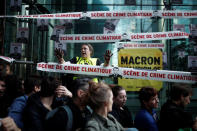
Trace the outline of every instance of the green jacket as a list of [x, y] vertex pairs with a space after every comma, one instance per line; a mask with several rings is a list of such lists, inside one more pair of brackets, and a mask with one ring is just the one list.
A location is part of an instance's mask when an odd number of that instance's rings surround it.
[[92, 117], [87, 123], [85, 127], [85, 131], [124, 131], [124, 129], [116, 119], [110, 114], [108, 114], [107, 119], [101, 116], [96, 113], [93, 113]]

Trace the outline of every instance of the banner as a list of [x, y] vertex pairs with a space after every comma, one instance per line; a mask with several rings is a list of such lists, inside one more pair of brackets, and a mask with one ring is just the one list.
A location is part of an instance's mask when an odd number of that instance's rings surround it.
[[127, 78], [136, 78], [141, 79], [154, 80], [170, 82], [174, 82], [187, 83], [196, 83], [197, 81], [197, 76], [191, 76], [191, 73], [189, 72], [170, 71], [161, 70], [153, 71], [146, 71], [133, 69], [125, 68], [120, 68], [120, 70], [122, 77]]
[[185, 32], [185, 25], [181, 24], [173, 24], [173, 31], [178, 31]]
[[62, 13], [53, 14], [49, 14], [31, 15], [25, 15], [7, 16], [0, 16], [1, 17], [11, 17], [20, 18], [39, 19], [82, 19], [86, 18], [93, 19], [121, 19], [140, 18], [151, 18], [155, 17], [167, 19], [182, 18], [197, 18], [197, 10], [157, 10], [153, 11], [147, 10], [132, 10], [128, 11], [99, 11], [81, 12]]
[[38, 63], [37, 66], [37, 70], [53, 72], [65, 73], [80, 74], [88, 75], [103, 76], [108, 76], [113, 75], [112, 72], [112, 68], [114, 67], [110, 67], [94, 66], [87, 65], [71, 64], [63, 64], [51, 63], [47, 63], [41, 62], [43, 63]]
[[136, 0], [125, 0], [125, 5], [136, 5]]
[[[90, 43], [109, 42], [119, 42], [120, 40], [124, 40], [125, 37], [125, 32], [124, 34], [120, 35], [122, 34], [66, 34], [64, 35], [60, 34], [59, 40], [63, 42], [72, 43], [85, 43], [89, 42]], [[158, 40], [175, 39], [179, 39], [188, 38], [189, 34], [184, 32], [176, 31], [170, 31], [168, 32], [162, 32], [144, 33], [136, 33], [126, 34], [127, 35], [127, 39], [131, 41], [141, 41], [154, 40]]]
[[190, 24], [189, 27], [190, 32], [189, 41], [193, 41], [195, 44], [197, 40], [197, 24]]
[[108, 19], [110, 20], [106, 20], [104, 25], [103, 34], [106, 34], [115, 33], [115, 29], [119, 21], [119, 19]]
[[172, 4], [183, 4], [183, 0], [172, 0]]
[[139, 43], [125, 42], [117, 42], [116, 45], [117, 43], [117, 48], [121, 49], [122, 48], [126, 49], [129, 48], [159, 48], [163, 49], [165, 46], [165, 44], [163, 43]]
[[63, 64], [52, 63], [48, 63], [40, 62], [42, 63], [37, 63], [37, 70], [51, 72], [67, 73], [78, 74], [88, 75], [99, 76], [104, 76], [108, 77], [110, 76], [115, 77], [134, 78], [139, 79], [154, 80], [170, 82], [192, 83], [196, 83], [197, 81], [197, 76], [192, 76], [190, 72], [168, 71], [166, 70], [156, 70], [156, 71], [137, 69], [130, 68], [112, 67], [95, 66], [85, 65], [71, 64], [67, 63]]
[[21, 10], [22, 0], [11, 0], [10, 3], [10, 10], [14, 12], [20, 12]]
[[[142, 69], [155, 70], [159, 70], [163, 69], [162, 55], [162, 51], [160, 49], [140, 48], [136, 49], [121, 49], [118, 53], [118, 66], [121, 67], [133, 68]], [[123, 78], [118, 78], [118, 85], [120, 85], [124, 87], [127, 91], [139, 91], [141, 87], [150, 86], [155, 88], [159, 90], [162, 88], [163, 84], [163, 83], [159, 81], [147, 80], [146, 80], [126, 79], [126, 76], [123, 76]]]
[[197, 72], [197, 56], [188, 56], [188, 70], [191, 72]]
[[62, 13], [52, 14], [48, 14], [34, 15], [18, 15], [14, 17], [18, 18], [23, 18], [38, 19], [78, 19], [82, 17], [82, 12], [74, 12], [72, 13]]
[[16, 36], [17, 40], [18, 43], [23, 43], [27, 44], [28, 42], [29, 33], [29, 29], [27, 28], [19, 28], [17, 32], [17, 38]]
[[48, 20], [46, 19], [38, 19], [37, 22], [37, 30], [40, 31], [48, 31]]
[[21, 59], [22, 49], [22, 44], [20, 43], [11, 43], [10, 48], [10, 57], [14, 58], [15, 59]]
[[55, 49], [61, 49], [64, 53], [65, 54], [66, 54], [67, 48], [67, 44], [65, 43], [55, 42], [54, 50]]
[[15, 61], [15, 59], [8, 57], [4, 56], [0, 56], [0, 59], [4, 60], [10, 63], [13, 63], [11, 62]]
[[60, 19], [60, 24], [65, 27], [66, 30], [74, 28], [73, 27], [73, 25], [72, 20], [68, 19]]
[[56, 25], [54, 28], [50, 39], [55, 41], [58, 42], [59, 40], [59, 36], [60, 34], [64, 34], [65, 30], [65, 27], [60, 25]]

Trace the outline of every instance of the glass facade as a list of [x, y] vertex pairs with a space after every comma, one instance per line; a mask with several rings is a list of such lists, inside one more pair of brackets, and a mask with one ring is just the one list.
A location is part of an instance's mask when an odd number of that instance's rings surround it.
[[[182, 0], [182, 4], [176, 4], [172, 3], [172, 0], [136, 0], [136, 5], [125, 5], [125, 0], [53, 0], [34, 0], [22, 2], [22, 8], [20, 12], [14, 12], [10, 10], [10, 0], [5, 0], [5, 15], [18, 15], [41, 14], [75, 12], [98, 11], [115, 11], [138, 10], [168, 10], [166, 9], [175, 10], [197, 10], [197, 0]], [[3, 31], [4, 40], [2, 50], [2, 55], [9, 56], [10, 52], [11, 43], [17, 41], [17, 30], [22, 27], [27, 27], [29, 32], [28, 39], [28, 44], [22, 44], [22, 55], [21, 60], [24, 60], [38, 62], [57, 62], [57, 60], [54, 56], [54, 48], [55, 42], [50, 39], [52, 33], [55, 26], [60, 24], [60, 20], [49, 19], [49, 31], [37, 31], [37, 19], [25, 19], [7, 18], [5, 19], [1, 19], [2, 27], [4, 27], [4, 33]], [[158, 32], [173, 31], [173, 26], [177, 24], [185, 25], [185, 32], [190, 33], [189, 25], [193, 24], [197, 24], [197, 18], [189, 19], [184, 18], [174, 19], [153, 18], [151, 19], [142, 18], [144, 19], [130, 18], [132, 19], [120, 19], [115, 28], [115, 33], [121, 34], [126, 33], [137, 33]], [[197, 40], [182, 39], [180, 40], [167, 40], [147, 41], [150, 43], [164, 43], [165, 45], [163, 52], [167, 54], [167, 64], [163, 69], [178, 71], [189, 71], [188, 66], [188, 56], [197, 56]], [[67, 34], [102, 34], [104, 25], [106, 20], [102, 19], [97, 20], [90, 20], [86, 21], [74, 20], [72, 21], [73, 25], [73, 29], [66, 29], [64, 33]], [[113, 54], [111, 64], [117, 66], [118, 60], [118, 51], [114, 43], [92, 43], [94, 50], [94, 57], [99, 58], [104, 61], [103, 55], [107, 49], [112, 50]], [[20, 64], [14, 64], [14, 73], [22, 77], [34, 74], [46, 74], [36, 71], [35, 66]], [[74, 56], [80, 56], [80, 43], [67, 43], [67, 50], [65, 60], [69, 60]], [[137, 96], [137, 92], [128, 92], [128, 99], [127, 104], [134, 113], [140, 108]], [[160, 104], [162, 105], [168, 97], [168, 92], [172, 84], [172, 83], [163, 82], [163, 87], [160, 92]], [[197, 96], [193, 95], [192, 102], [188, 108], [191, 112], [197, 114], [196, 110], [197, 106], [196, 99], [197, 101]], [[114, 78], [102, 78], [109, 83], [117, 83]], [[47, 73], [47, 74], [59, 76], [59, 73]], [[196, 85], [191, 85], [197, 93]]]

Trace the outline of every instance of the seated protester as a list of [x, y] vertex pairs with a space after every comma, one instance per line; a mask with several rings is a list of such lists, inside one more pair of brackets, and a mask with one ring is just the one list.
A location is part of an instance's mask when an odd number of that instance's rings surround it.
[[126, 91], [122, 86], [110, 86], [112, 87], [113, 97], [113, 103], [112, 112], [109, 113], [112, 114], [124, 128], [133, 127], [133, 122], [132, 118], [131, 113], [127, 107], [125, 105], [127, 100], [127, 96]]
[[74, 131], [84, 128], [86, 121], [90, 118], [91, 112], [88, 108], [87, 106], [88, 102], [87, 93], [89, 87], [88, 80], [90, 79], [78, 79], [73, 82], [72, 94], [72, 98], [67, 104], [72, 113], [68, 114], [67, 113], [65, 110], [61, 109], [56, 112], [52, 117], [46, 120], [45, 130], [48, 131], [56, 131], [54, 130], [61, 131], [67, 131], [67, 125], [69, 122], [69, 117], [73, 116], [72, 117], [73, 119], [70, 126], [71, 127], [71, 131]]
[[191, 88], [184, 85], [176, 85], [174, 86], [173, 86], [171, 91], [170, 94], [170, 98], [162, 107], [160, 112], [160, 116], [159, 127], [160, 131], [179, 131], [179, 129], [190, 128], [190, 129], [193, 128], [193, 130], [197, 130], [197, 119], [193, 120], [192, 117], [192, 115], [185, 111], [184, 108], [190, 103], [190, 99], [192, 94], [192, 90]]
[[23, 125], [22, 118], [23, 111], [26, 105], [27, 100], [29, 96], [35, 93], [40, 91], [40, 83], [38, 79], [34, 78], [30, 78], [26, 79], [24, 83], [24, 87], [25, 95], [19, 97], [15, 99], [11, 106], [10, 105], [8, 116], [10, 116], [15, 122], [17, 126], [21, 129], [23, 129]]
[[18, 90], [22, 88], [21, 84], [18, 78], [14, 75], [6, 75], [5, 77], [1, 76], [0, 81], [0, 118], [7, 117], [8, 113], [8, 109], [12, 103], [13, 101], [16, 97], [21, 96], [21, 92]]
[[90, 83], [89, 92], [90, 106], [93, 110], [93, 113], [91, 118], [87, 123], [85, 127], [84, 131], [123, 131], [125, 130], [117, 120], [110, 114], [108, 114], [112, 109], [113, 99], [113, 95], [110, 87], [107, 85], [103, 83], [96, 83], [92, 82]]
[[[75, 64], [90, 65], [98, 66], [102, 64], [101, 63], [100, 59], [96, 58], [92, 58], [94, 51], [93, 47], [89, 44], [83, 44], [81, 47], [81, 57], [75, 57], [68, 61], [72, 64]], [[72, 88], [71, 85], [68, 84], [75, 79], [79, 78], [83, 78], [85, 76], [78, 76], [80, 75], [75, 76], [71, 75], [67, 75], [66, 78], [62, 78], [65, 79], [67, 84], [66, 86], [67, 86], [69, 90]], [[55, 54], [60, 64], [64, 64], [65, 62], [63, 58], [64, 55], [63, 50], [57, 49], [55, 49]], [[109, 62], [112, 55], [111, 51], [107, 50], [104, 56], [105, 62], [104, 61], [104, 66], [109, 66]], [[94, 82], [98, 82], [98, 78], [94, 78], [92, 79]]]
[[43, 131], [44, 129], [44, 123], [46, 115], [52, 109], [51, 105], [52, 105], [55, 94], [55, 91], [59, 84], [55, 78], [51, 77], [45, 77], [42, 79], [41, 86], [41, 91], [30, 96], [27, 101], [26, 107], [25, 107], [23, 116], [24, 128], [25, 131]]
[[0, 127], [0, 131], [21, 131], [21, 129], [17, 127], [17, 126], [12, 118], [8, 117], [4, 118], [0, 120], [1, 126]]
[[157, 116], [155, 110], [154, 112], [154, 108], [158, 108], [159, 99], [158, 98], [158, 93], [156, 89], [149, 87], [143, 87], [145, 88], [141, 88], [141, 90], [139, 92], [139, 98], [141, 105], [141, 109], [137, 114], [135, 118], [135, 119], [134, 123], [136, 128], [140, 131], [158, 131], [157, 120]]

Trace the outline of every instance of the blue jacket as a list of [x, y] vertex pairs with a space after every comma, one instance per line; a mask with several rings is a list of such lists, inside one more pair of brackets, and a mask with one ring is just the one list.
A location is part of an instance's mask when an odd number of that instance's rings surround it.
[[152, 115], [145, 109], [141, 109], [137, 114], [135, 118], [135, 122], [133, 123], [135, 123], [135, 127], [140, 131], [158, 131], [158, 127], [156, 121], [157, 116], [156, 118], [156, 113], [153, 109], [152, 114]]
[[14, 119], [14, 120], [16, 124], [19, 128], [23, 129], [23, 125], [24, 127], [22, 119], [22, 114], [26, 105], [26, 104], [28, 97], [29, 96], [23, 95], [25, 96], [21, 96], [15, 99], [9, 109], [9, 111], [8, 116], [9, 116]]

